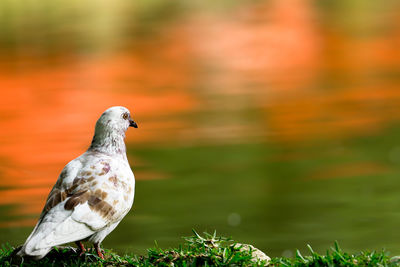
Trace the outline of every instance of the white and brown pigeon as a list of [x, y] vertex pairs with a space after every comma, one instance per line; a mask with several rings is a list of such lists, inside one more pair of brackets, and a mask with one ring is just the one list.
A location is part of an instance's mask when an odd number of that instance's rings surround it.
[[85, 153], [68, 163], [64, 168], [48, 197], [44, 208], [37, 224], [25, 243], [17, 254], [21, 256], [31, 256], [37, 259], [43, 258], [54, 246], [72, 242], [76, 242], [82, 254], [86, 251], [81, 241], [88, 241], [93, 243], [98, 256], [104, 259], [99, 245], [109, 233], [114, 230], [131, 208], [134, 198], [135, 179], [126, 156], [125, 133], [129, 126], [137, 128], [137, 124], [131, 119], [129, 110], [124, 107], [117, 106], [107, 109], [98, 120], [95, 127], [95, 133], [91, 145]]

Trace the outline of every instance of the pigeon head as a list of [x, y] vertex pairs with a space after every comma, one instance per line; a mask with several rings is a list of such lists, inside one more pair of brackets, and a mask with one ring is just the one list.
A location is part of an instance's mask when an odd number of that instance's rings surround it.
[[101, 115], [96, 124], [94, 136], [89, 150], [107, 153], [110, 154], [123, 154], [126, 158], [125, 152], [126, 148], [124, 143], [125, 133], [129, 127], [138, 128], [137, 124], [132, 119], [129, 111], [127, 108], [119, 106], [108, 108], [102, 115]]
[[116, 106], [108, 109], [104, 112], [98, 120], [96, 124], [96, 131], [107, 132], [111, 131], [112, 132], [124, 132], [130, 127], [138, 128], [137, 124], [133, 120], [128, 109], [124, 107], [120, 106]]

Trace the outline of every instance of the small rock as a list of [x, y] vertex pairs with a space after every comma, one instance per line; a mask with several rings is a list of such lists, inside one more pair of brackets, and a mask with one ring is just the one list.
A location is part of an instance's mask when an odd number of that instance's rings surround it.
[[400, 263], [400, 256], [395, 256], [391, 258], [390, 261], [391, 264], [395, 264], [396, 265]]
[[252, 262], [256, 263], [260, 261], [265, 261], [265, 265], [263, 266], [268, 266], [271, 259], [271, 258], [266, 255], [265, 253], [260, 250], [249, 244], [246, 244], [236, 243], [234, 246], [235, 249], [239, 249], [241, 251], [250, 251], [251, 249], [252, 255]]

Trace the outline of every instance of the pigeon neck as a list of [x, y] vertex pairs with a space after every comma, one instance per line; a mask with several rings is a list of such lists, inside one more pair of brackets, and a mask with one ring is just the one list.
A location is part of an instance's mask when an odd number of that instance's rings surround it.
[[91, 145], [88, 150], [91, 151], [103, 153], [113, 156], [118, 156], [122, 157], [127, 160], [126, 153], [126, 147], [124, 141], [125, 136], [125, 132], [109, 131], [96, 131], [92, 141]]

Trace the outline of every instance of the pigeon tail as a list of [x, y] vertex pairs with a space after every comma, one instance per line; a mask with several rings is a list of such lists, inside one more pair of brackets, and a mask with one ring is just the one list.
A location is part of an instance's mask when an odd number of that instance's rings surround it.
[[47, 248], [35, 250], [29, 250], [24, 246], [19, 250], [20, 251], [16, 254], [21, 257], [27, 257], [25, 256], [32, 257], [37, 260], [39, 260], [46, 256], [51, 249], [52, 248]]

